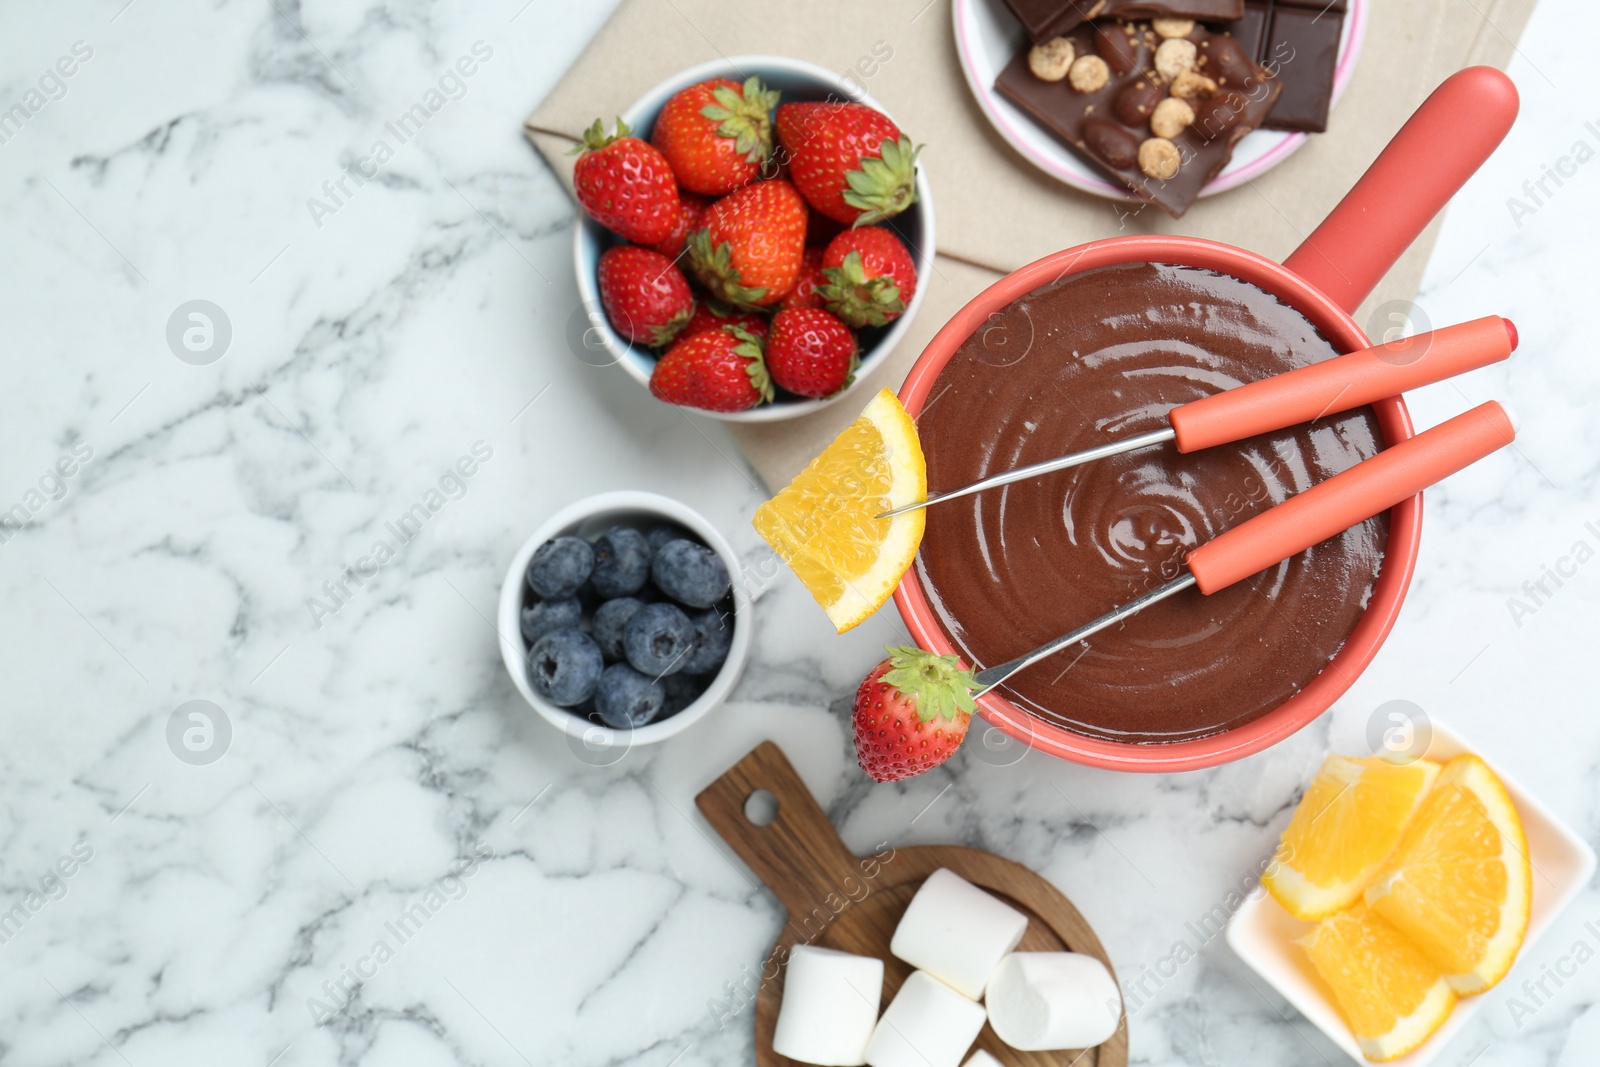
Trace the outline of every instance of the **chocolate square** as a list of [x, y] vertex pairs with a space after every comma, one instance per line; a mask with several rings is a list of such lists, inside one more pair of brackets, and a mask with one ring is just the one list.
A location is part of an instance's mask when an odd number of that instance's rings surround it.
[[1159, 17], [1191, 18], [1211, 23], [1240, 18], [1247, 0], [1004, 0], [1025, 28], [1034, 42], [1043, 43], [1055, 37], [1067, 35], [1084, 22], [1098, 18], [1145, 19]]
[[1263, 64], [1276, 71], [1284, 88], [1267, 122], [1268, 128], [1294, 131], [1323, 132], [1327, 127], [1342, 28], [1342, 14], [1318, 7], [1294, 5], [1280, 0], [1275, 5], [1264, 51], [1258, 54]]

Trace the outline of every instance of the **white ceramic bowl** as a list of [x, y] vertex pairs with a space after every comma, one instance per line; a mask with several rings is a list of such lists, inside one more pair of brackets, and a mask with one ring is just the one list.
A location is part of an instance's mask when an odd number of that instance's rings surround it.
[[[519, 693], [542, 718], [564, 732], [575, 751], [592, 763], [614, 763], [629, 747], [658, 743], [683, 732], [721, 703], [737, 680], [748, 656], [752, 630], [750, 598], [741, 580], [740, 562], [722, 535], [700, 514], [676, 500], [643, 491], [615, 491], [588, 497], [560, 510], [539, 527], [517, 552], [503, 582], [497, 614], [502, 659]], [[555, 537], [568, 534], [592, 539], [615, 524], [636, 525], [642, 529], [661, 521], [674, 522], [690, 530], [719, 555], [731, 576], [734, 607], [731, 645], [725, 663], [699, 698], [672, 717], [632, 730], [618, 730], [595, 724], [538, 696], [528, 683], [525, 656], [528, 648], [521, 635], [520, 610], [525, 596], [527, 567], [538, 546]]]
[[[737, 413], [700, 412], [708, 416], [734, 422], [773, 422], [808, 414], [854, 393], [904, 336], [924, 300], [933, 271], [935, 250], [934, 210], [925, 168], [917, 167], [917, 203], [883, 225], [897, 233], [910, 249], [918, 275], [917, 291], [905, 311], [887, 326], [860, 331], [861, 366], [851, 386], [830, 399], [785, 399]], [[863, 103], [889, 114], [877, 101], [841, 76], [815, 64], [781, 56], [751, 55], [717, 59], [686, 70], [657, 85], [620, 115], [637, 137], [648, 139], [658, 113], [670, 97], [686, 87], [711, 78], [726, 77], [741, 81], [753, 74], [781, 94], [781, 102], [835, 98]], [[596, 270], [601, 253], [621, 240], [581, 212], [573, 241], [576, 278], [588, 329], [582, 340], [586, 362], [597, 362], [597, 356], [617, 364], [646, 388], [657, 357], [650, 349], [630, 343], [612, 328], [601, 307]], [[905, 131], [914, 138], [918, 131]]]
[[[1233, 951], [1356, 1062], [1367, 1063], [1330, 992], [1314, 970], [1304, 949], [1294, 943], [1315, 925], [1295, 919], [1260, 888], [1241, 905], [1228, 924], [1226, 939]], [[1504, 784], [1523, 822], [1533, 872], [1530, 922], [1520, 956], [1527, 952], [1592, 878], [1596, 868], [1596, 853], [1587, 843], [1488, 758], [1434, 720], [1426, 758], [1442, 761], [1473, 751], [1486, 760]], [[1442, 1027], [1413, 1052], [1390, 1062], [1397, 1067], [1422, 1067], [1433, 1062], [1450, 1041], [1485, 1004], [1498, 1002], [1493, 993], [1462, 998]], [[1519, 972], [1515, 966], [1505, 983], [1509, 988]]]
[[[1123, 185], [1110, 181], [994, 89], [995, 80], [1028, 38], [1025, 30], [1001, 0], [953, 0], [952, 15], [958, 55], [966, 81], [980, 109], [1001, 136], [1035, 166], [1071, 186], [1104, 198], [1131, 201], [1135, 199]], [[1202, 198], [1231, 189], [1259, 177], [1289, 157], [1305, 142], [1308, 134], [1258, 129], [1240, 141], [1228, 166], [1202, 190]], [[1343, 25], [1332, 96], [1335, 105], [1349, 81], [1358, 59], [1368, 17], [1368, 0], [1351, 0]]]

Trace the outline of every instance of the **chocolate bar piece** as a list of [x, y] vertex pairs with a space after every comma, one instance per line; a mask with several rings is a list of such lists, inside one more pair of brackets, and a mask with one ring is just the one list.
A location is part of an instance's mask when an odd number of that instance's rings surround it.
[[1220, 22], [1238, 19], [1244, 15], [1247, 0], [1006, 0], [1007, 5], [1022, 23], [1035, 43], [1043, 43], [1057, 36], [1065, 36], [1085, 22], [1102, 17], [1129, 20], [1168, 17]]
[[1244, 15], [1224, 27], [1258, 63], [1275, 72], [1284, 87], [1279, 99], [1262, 128], [1303, 132], [1323, 132], [1327, 126], [1347, 0], [1246, 0]]
[[1184, 38], [1163, 39], [1147, 22], [1104, 21], [1082, 24], [1069, 35], [1071, 55], [1063, 44], [1023, 49], [1000, 74], [995, 89], [1098, 168], [1127, 186], [1135, 195], [1179, 218], [1232, 157], [1234, 144], [1262, 123], [1280, 95], [1282, 85], [1265, 66], [1256, 63], [1232, 37], [1196, 24]]

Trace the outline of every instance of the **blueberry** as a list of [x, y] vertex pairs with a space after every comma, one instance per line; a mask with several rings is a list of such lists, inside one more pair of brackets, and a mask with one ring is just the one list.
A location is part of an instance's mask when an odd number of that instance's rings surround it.
[[540, 598], [549, 599], [569, 596], [577, 592], [588, 578], [594, 565], [593, 549], [588, 542], [573, 536], [561, 536], [541, 544], [532, 557], [527, 572], [527, 583]]
[[665, 693], [665, 702], [660, 718], [666, 718], [679, 712], [694, 702], [707, 689], [708, 679], [700, 676], [690, 676], [680, 672], [662, 679], [661, 684]]
[[604, 665], [600, 648], [590, 636], [573, 628], [552, 631], [541, 636], [532, 646], [527, 655], [529, 681], [534, 691], [552, 703], [564, 707], [580, 705], [594, 693]]
[[692, 539], [693, 535], [685, 528], [675, 523], [661, 523], [651, 527], [646, 533], [646, 539], [652, 553], [658, 552], [664, 545], [673, 540], [684, 539]]
[[709, 608], [729, 593], [730, 581], [728, 571], [719, 556], [707, 546], [689, 540], [680, 539], [667, 542], [656, 555], [652, 568], [653, 581], [665, 594], [684, 605], [696, 608]]
[[605, 725], [617, 729], [627, 729], [641, 727], [655, 720], [662, 712], [665, 702], [663, 685], [625, 663], [618, 663], [607, 667], [601, 676], [595, 696], [595, 703], [600, 719]]
[[546, 633], [559, 629], [575, 629], [580, 626], [582, 615], [582, 605], [577, 597], [571, 596], [550, 600], [543, 600], [522, 606], [520, 617], [520, 628], [525, 641], [531, 645]]
[[632, 527], [616, 526], [605, 532], [593, 544], [594, 565], [591, 580], [595, 590], [602, 598], [609, 599], [638, 593], [650, 578], [652, 552], [644, 535]]
[[623, 638], [624, 627], [637, 611], [645, 605], [641, 600], [631, 597], [620, 597], [602, 603], [592, 616], [591, 631], [607, 662], [615, 662], [624, 659]]
[[623, 629], [623, 645], [627, 661], [639, 671], [657, 678], [680, 671], [694, 653], [696, 638], [694, 625], [679, 607], [665, 602], [642, 606], [629, 620]]
[[683, 673], [689, 675], [701, 675], [710, 674], [720, 668], [727, 656], [731, 643], [733, 626], [731, 616], [718, 607], [701, 612], [692, 613], [689, 617], [696, 630], [697, 644], [695, 651], [682, 668]]

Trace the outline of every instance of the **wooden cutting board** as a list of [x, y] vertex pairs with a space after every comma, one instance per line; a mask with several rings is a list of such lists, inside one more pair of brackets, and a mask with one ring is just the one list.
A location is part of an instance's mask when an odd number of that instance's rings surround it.
[[[1100, 941], [1075, 907], [1048, 880], [1020, 865], [987, 852], [956, 846], [883, 847], [873, 856], [857, 857], [843, 843], [828, 818], [776, 744], [764, 741], [697, 796], [696, 805], [716, 830], [777, 896], [789, 915], [773, 951], [763, 960], [755, 1017], [757, 1063], [762, 1067], [787, 1067], [795, 1062], [772, 1051], [772, 1039], [782, 993], [785, 962], [793, 945], [808, 944], [879, 958], [886, 964], [882, 1006], [888, 1004], [913, 968], [889, 954], [890, 938], [913, 895], [930, 873], [945, 867], [1025, 913], [1030, 921], [1018, 951], [1073, 951], [1097, 957], [1116, 975]], [[1126, 1012], [1110, 1040], [1090, 1051], [1021, 1052], [1004, 1045], [987, 1024], [975, 1044], [1009, 1067], [1126, 1067], [1129, 1058]], [[768, 825], [758, 825], [745, 814], [751, 796], [765, 790], [776, 800], [776, 815]]]

